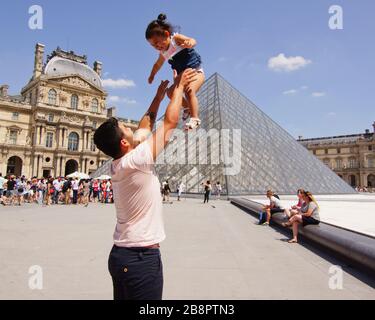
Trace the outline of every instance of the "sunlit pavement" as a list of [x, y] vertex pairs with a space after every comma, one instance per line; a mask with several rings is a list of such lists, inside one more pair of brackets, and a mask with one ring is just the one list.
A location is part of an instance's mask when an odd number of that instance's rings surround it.
[[[375, 299], [374, 282], [360, 272], [343, 266], [342, 290], [338, 289], [341, 282], [340, 278], [331, 278], [340, 275], [334, 266], [340, 262], [304, 244], [293, 245], [283, 241], [286, 237], [273, 228], [255, 225], [256, 219], [225, 201], [213, 201], [204, 205], [200, 199], [189, 199], [164, 205], [164, 210], [167, 238], [162, 244], [165, 283], [163, 299]], [[37, 205], [27, 205], [23, 207], [0, 207], [0, 299], [112, 299], [111, 279], [107, 270], [107, 258], [112, 245], [112, 235], [115, 224], [115, 209], [113, 205], [92, 204], [87, 208], [80, 206], [63, 206], [41, 207]], [[33, 266], [40, 266], [43, 274], [43, 290], [31, 289], [36, 269], [29, 269]]]

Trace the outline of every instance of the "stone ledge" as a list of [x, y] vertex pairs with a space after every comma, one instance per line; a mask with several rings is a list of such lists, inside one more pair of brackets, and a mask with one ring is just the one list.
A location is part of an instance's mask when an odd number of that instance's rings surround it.
[[[345, 229], [321, 222], [319, 225], [309, 225], [303, 228], [299, 227], [299, 234], [312, 242], [312, 244], [318, 245], [323, 248], [327, 249], [336, 254], [343, 257], [358, 266], [375, 275], [375, 238], [367, 235]], [[254, 216], [258, 217], [263, 205], [259, 203], [246, 199], [240, 198], [230, 198], [231, 203], [249, 212]], [[281, 223], [286, 221], [284, 214], [280, 213], [272, 215], [272, 222], [281, 227]]]

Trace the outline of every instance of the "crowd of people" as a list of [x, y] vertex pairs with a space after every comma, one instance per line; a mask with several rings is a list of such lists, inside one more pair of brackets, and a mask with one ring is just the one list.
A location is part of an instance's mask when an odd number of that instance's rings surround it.
[[90, 202], [113, 203], [114, 201], [113, 196], [112, 183], [111, 179], [106, 180], [90, 179], [85, 179], [62, 177], [57, 177], [39, 178], [35, 177], [28, 179], [24, 176], [18, 177], [11, 175], [4, 178], [0, 172], [0, 203], [5, 206], [12, 205], [21, 205], [24, 203], [36, 203], [40, 205], [74, 204], [76, 205], [81, 204], [87, 207]]
[[[216, 197], [217, 200], [219, 200], [222, 192], [222, 187], [219, 181], [213, 186], [212, 185], [210, 181], [209, 180], [200, 184], [203, 188], [204, 192], [204, 203], [208, 203], [212, 192]], [[165, 180], [161, 185], [161, 193], [163, 198], [163, 202], [170, 202], [170, 195], [172, 191], [171, 190], [168, 180]], [[177, 201], [181, 201], [181, 197], [183, 193], [185, 190], [185, 185], [182, 181], [177, 184], [177, 191], [176, 189], [177, 197]]]
[[368, 193], [372, 193], [375, 192], [375, 188], [371, 187], [366, 187], [358, 186], [354, 189], [358, 192]]
[[298, 243], [298, 229], [299, 225], [305, 226], [308, 225], [317, 225], [320, 223], [319, 206], [311, 192], [300, 189], [297, 191], [298, 203], [289, 208], [285, 208], [282, 204], [278, 195], [271, 190], [267, 191], [266, 195], [270, 202], [268, 205], [263, 206], [259, 219], [259, 224], [265, 226], [269, 225], [272, 215], [278, 213], [282, 213], [287, 221], [282, 223], [282, 226], [287, 227], [292, 227], [293, 233], [293, 237], [287, 242], [292, 243]]

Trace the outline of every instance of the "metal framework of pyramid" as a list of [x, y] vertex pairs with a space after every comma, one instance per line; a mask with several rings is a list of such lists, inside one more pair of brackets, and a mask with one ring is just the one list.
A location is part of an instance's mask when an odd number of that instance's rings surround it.
[[[193, 193], [199, 193], [203, 191], [202, 182], [210, 180], [213, 185], [219, 180], [223, 188], [223, 192], [229, 195], [264, 194], [268, 188], [280, 194], [295, 194], [298, 188], [302, 188], [316, 194], [338, 194], [355, 193], [352, 188], [271, 119], [247, 98], [234, 88], [224, 79], [219, 74], [215, 73], [203, 85], [198, 95], [200, 106], [201, 129], [182, 140], [173, 139], [164, 152], [162, 164], [157, 164], [156, 169], [161, 181], [168, 180], [173, 189], [182, 181], [185, 185], [186, 192]], [[234, 151], [234, 143], [241, 143], [241, 155], [235, 159], [239, 162], [240, 170], [234, 174], [227, 174], [225, 169], [228, 165], [221, 153], [224, 141], [221, 132], [227, 129], [232, 132], [229, 136], [230, 153]], [[192, 144], [204, 132], [208, 133], [211, 128], [220, 132], [220, 136], [211, 136], [207, 141], [207, 162], [199, 162], [199, 143]], [[241, 136], [239, 141], [235, 141], [234, 129], [240, 129]], [[197, 155], [193, 153], [191, 148], [196, 148]], [[194, 164], [194, 156], [198, 156], [198, 160]], [[178, 161], [181, 157], [185, 157], [185, 161]], [[182, 122], [178, 127], [182, 129]]]

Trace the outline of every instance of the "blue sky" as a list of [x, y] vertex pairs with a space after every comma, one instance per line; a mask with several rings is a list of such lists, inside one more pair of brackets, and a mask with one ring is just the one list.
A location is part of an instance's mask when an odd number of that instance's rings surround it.
[[[112, 79], [114, 84], [122, 84], [121, 88], [106, 87], [110, 97], [109, 105], [117, 105], [117, 115], [138, 120], [148, 106], [161, 79], [172, 79], [172, 74], [169, 65], [165, 65], [151, 86], [146, 81], [158, 53], [145, 41], [144, 34], [147, 24], [161, 12], [165, 12], [172, 24], [180, 26], [182, 33], [198, 40], [197, 49], [202, 57], [207, 77], [217, 71], [285, 129], [294, 136], [310, 137], [357, 133], [362, 132], [375, 121], [375, 18], [375, 2], [371, 0], [286, 0], [228, 1], [200, 0], [180, 1], [142, 0], [134, 1], [126, 0], [88, 1], [84, 0], [46, 1], [17, 1], [3, 0], [0, 5], [1, 18], [0, 83], [10, 84], [10, 94], [17, 94], [32, 76], [35, 42], [46, 44], [46, 55], [59, 46], [64, 49], [73, 50], [79, 54], [86, 54], [90, 65], [96, 60], [103, 61], [104, 79]], [[32, 30], [28, 27], [29, 7], [35, 4], [41, 5], [44, 13], [43, 30]], [[331, 30], [328, 26], [329, 15], [328, 10], [331, 5], [340, 5], [343, 10], [344, 30]], [[166, 101], [162, 107], [161, 112], [165, 109]]]

